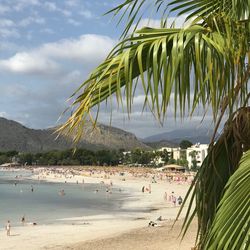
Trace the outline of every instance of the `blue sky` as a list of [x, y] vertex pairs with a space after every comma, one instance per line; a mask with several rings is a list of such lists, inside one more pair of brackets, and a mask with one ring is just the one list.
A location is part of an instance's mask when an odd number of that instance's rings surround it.
[[[1, 92], [0, 107], [0, 116], [18, 121], [31, 128], [45, 128], [57, 125], [58, 118], [67, 106], [66, 100], [88, 75], [92, 69], [102, 61], [118, 40], [122, 27], [116, 27], [115, 21], [111, 22], [111, 16], [102, 15], [120, 1], [110, 0], [105, 1], [99, 0], [52, 0], [48, 1], [38, 0], [0, 0], [0, 88]], [[135, 105], [130, 121], [120, 109], [113, 112], [112, 125], [132, 132], [141, 137], [172, 130], [176, 128], [200, 126], [201, 117], [198, 112], [191, 122], [189, 118], [181, 122], [170, 115], [163, 128], [154, 120], [149, 112], [141, 113], [143, 97], [139, 93], [135, 100]], [[109, 123], [110, 113], [103, 108], [100, 115], [100, 122]], [[154, 20], [152, 24], [157, 25], [159, 20]]]

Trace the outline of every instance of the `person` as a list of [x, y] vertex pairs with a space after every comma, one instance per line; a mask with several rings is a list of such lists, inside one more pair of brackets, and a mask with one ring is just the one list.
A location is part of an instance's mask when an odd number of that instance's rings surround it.
[[180, 195], [177, 200], [178, 201], [178, 205], [181, 205], [183, 201], [182, 197]]
[[144, 194], [145, 188], [145, 186], [142, 187], [142, 191]]
[[65, 191], [63, 189], [59, 191], [59, 193], [62, 197], [63, 196], [65, 195]]
[[23, 226], [25, 223], [25, 216], [22, 216], [21, 221]]
[[33, 186], [31, 184], [31, 192], [35, 191], [34, 190]]
[[174, 206], [176, 206], [176, 197], [174, 196], [172, 196], [172, 201]]
[[152, 226], [153, 227], [157, 226], [157, 223], [152, 221], [150, 221], [148, 225], [148, 227]]
[[148, 190], [151, 195], [151, 185], [149, 184]]
[[8, 220], [5, 227], [7, 234], [7, 236], [10, 236], [10, 232], [11, 226], [10, 221]]
[[168, 196], [166, 191], [164, 194], [164, 200], [167, 201], [168, 200]]
[[159, 216], [157, 219], [157, 221], [162, 221], [162, 216]]

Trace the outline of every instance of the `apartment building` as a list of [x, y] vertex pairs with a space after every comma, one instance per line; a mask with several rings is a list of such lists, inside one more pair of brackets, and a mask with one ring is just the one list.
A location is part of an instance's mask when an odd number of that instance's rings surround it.
[[193, 164], [193, 161], [196, 160], [197, 167], [200, 167], [201, 165], [208, 153], [208, 144], [202, 144], [198, 143], [191, 146], [192, 147], [187, 148], [186, 153], [186, 158], [188, 162], [188, 167], [191, 168]]

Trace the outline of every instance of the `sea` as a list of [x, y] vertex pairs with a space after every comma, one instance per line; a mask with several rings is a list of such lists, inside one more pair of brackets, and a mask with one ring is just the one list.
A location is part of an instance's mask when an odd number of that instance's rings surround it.
[[[106, 193], [106, 187], [102, 184], [86, 184], [54, 183], [35, 180], [31, 179], [32, 173], [28, 171], [0, 171], [0, 229], [3, 228], [7, 220], [11, 220], [11, 225], [16, 226], [21, 226], [21, 219], [24, 215], [26, 221], [39, 224], [44, 224], [73, 223], [70, 218], [79, 217], [84, 221], [84, 217], [92, 215], [115, 214], [123, 212], [122, 208], [123, 204], [130, 195], [129, 192], [127, 192], [118, 188], [112, 188], [112, 194]], [[64, 190], [65, 195], [60, 194], [60, 190]]]

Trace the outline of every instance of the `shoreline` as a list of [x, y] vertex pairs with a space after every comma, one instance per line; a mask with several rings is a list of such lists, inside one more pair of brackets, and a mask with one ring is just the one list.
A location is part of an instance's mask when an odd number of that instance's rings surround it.
[[[85, 185], [81, 182], [88, 183], [98, 183], [103, 182], [107, 186], [111, 184], [114, 187], [129, 191], [131, 195], [124, 203], [122, 208], [127, 212], [112, 215], [104, 214], [100, 215], [65, 218], [60, 218], [60, 222], [69, 220], [74, 221], [71, 225], [67, 224], [62, 224], [44, 225], [17, 227], [12, 228], [12, 233], [17, 237], [7, 237], [4, 231], [0, 231], [1, 245], [2, 249], [16, 249], [15, 246], [19, 245], [19, 249], [56, 249], [59, 244], [61, 248], [67, 245], [70, 249], [74, 249], [74, 245], [79, 243], [81, 246], [85, 242], [91, 242], [126, 234], [136, 229], [140, 231], [147, 226], [149, 221], [155, 221], [160, 215], [164, 220], [157, 222], [159, 226], [169, 225], [176, 217], [179, 207], [174, 207], [168, 201], [164, 200], [164, 192], [171, 193], [173, 189], [175, 194], [184, 196], [189, 185], [185, 183], [170, 183], [157, 177], [156, 183], [152, 183], [151, 174], [146, 175], [130, 174], [126, 171], [123, 177], [118, 174], [110, 171], [110, 176], [107, 171], [97, 170], [89, 175], [89, 170], [83, 170], [80, 175], [73, 172], [71, 167], [62, 169], [67, 172], [65, 176], [56, 171], [63, 168], [59, 167], [51, 172], [51, 168], [47, 168], [33, 169], [34, 173], [31, 179], [43, 181], [54, 182], [80, 183], [78, 185]], [[150, 187], [151, 190], [142, 194], [141, 186]], [[77, 244], [76, 248], [82, 249]]]

